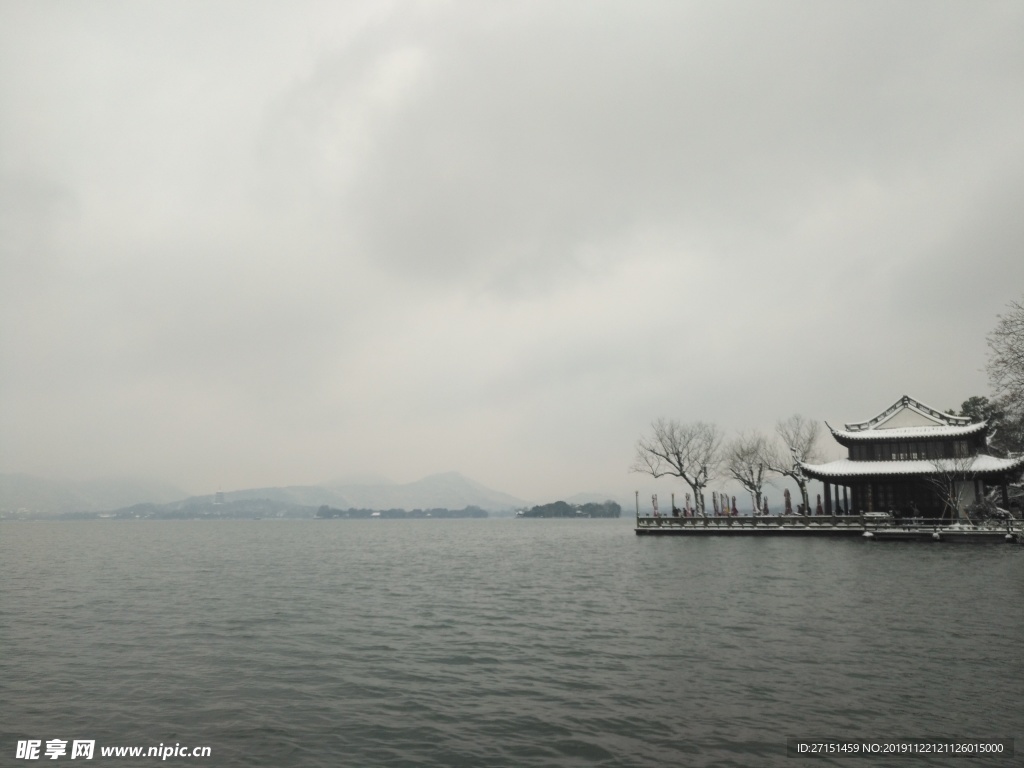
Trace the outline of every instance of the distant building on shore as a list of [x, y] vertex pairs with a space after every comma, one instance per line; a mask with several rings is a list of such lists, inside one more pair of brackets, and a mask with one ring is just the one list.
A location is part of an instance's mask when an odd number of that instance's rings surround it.
[[848, 458], [821, 464], [802, 464], [805, 474], [824, 483], [825, 514], [891, 511], [903, 517], [942, 518], [955, 508], [958, 516], [970, 505], [983, 498], [990, 487], [999, 487], [1001, 506], [1009, 510], [1008, 484], [1024, 465], [1024, 457], [1006, 460], [987, 453], [988, 424], [940, 412], [906, 395], [868, 421], [848, 424], [841, 430], [828, 426], [836, 441], [848, 449]]

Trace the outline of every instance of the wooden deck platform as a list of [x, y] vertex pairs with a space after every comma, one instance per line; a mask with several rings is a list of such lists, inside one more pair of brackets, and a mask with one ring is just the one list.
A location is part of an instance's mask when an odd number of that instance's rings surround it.
[[650, 517], [642, 516], [637, 518], [636, 535], [727, 535], [818, 536], [861, 536], [865, 530], [865, 525], [861, 516], [776, 516], [754, 517]]
[[890, 540], [943, 541], [952, 542], [1009, 542], [1024, 543], [1024, 526], [1020, 520], [978, 525], [951, 524], [947, 521], [924, 520], [911, 522], [881, 522], [859, 515], [842, 516], [699, 517], [637, 517], [635, 535], [681, 536], [859, 537], [881, 541]]

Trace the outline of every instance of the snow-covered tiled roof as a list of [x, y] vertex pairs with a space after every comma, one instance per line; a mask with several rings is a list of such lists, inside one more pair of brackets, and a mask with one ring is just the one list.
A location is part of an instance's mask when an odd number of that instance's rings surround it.
[[985, 430], [988, 422], [978, 422], [961, 426], [923, 426], [856, 430], [839, 430], [829, 427], [833, 435], [839, 440], [859, 441], [904, 439], [915, 438], [938, 438], [968, 436]]
[[988, 455], [980, 455], [962, 459], [915, 460], [903, 461], [854, 461], [847, 458], [823, 464], [801, 464], [809, 475], [816, 478], [854, 477], [886, 475], [933, 475], [939, 472], [962, 471], [971, 474], [984, 474], [1008, 471], [1024, 465], [1024, 457], [1013, 459], [1004, 459]]

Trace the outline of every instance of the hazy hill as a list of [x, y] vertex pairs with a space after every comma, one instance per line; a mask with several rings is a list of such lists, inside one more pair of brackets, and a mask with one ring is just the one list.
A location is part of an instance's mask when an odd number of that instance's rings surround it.
[[11, 514], [21, 511], [36, 515], [49, 515], [73, 512], [110, 510], [144, 502], [165, 503], [187, 495], [182, 490], [164, 483], [128, 478], [109, 478], [85, 481], [71, 481], [47, 479], [23, 474], [0, 474], [0, 512]]
[[[256, 488], [224, 492], [224, 503], [265, 499], [285, 504], [312, 507], [328, 506], [337, 509], [357, 508], [378, 510], [397, 509], [432, 509], [436, 508], [459, 509], [474, 507], [489, 511], [510, 510], [525, 504], [522, 500], [486, 487], [456, 472], [450, 472], [430, 476], [410, 483], [399, 484], [386, 481], [370, 483], [363, 482], [334, 484], [329, 487], [317, 486], [295, 486]], [[213, 499], [212, 495], [194, 498], [198, 500]]]
[[[526, 505], [523, 500], [489, 488], [468, 478], [457, 472], [447, 472], [426, 477], [420, 480], [405, 484], [383, 483], [362, 483], [338, 485], [331, 488], [347, 499], [347, 506], [362, 508], [381, 509], [399, 508], [408, 510], [438, 508], [459, 509], [473, 506], [490, 511], [509, 510]], [[335, 507], [346, 506], [338, 503], [326, 502]]]
[[[287, 486], [237, 490], [224, 493], [224, 502], [226, 503], [264, 499], [294, 505], [317, 507], [324, 505], [335, 507], [344, 507], [353, 506], [349, 502], [347, 497], [337, 491], [317, 486]], [[213, 499], [211, 496], [197, 497], [197, 499]]]
[[[252, 488], [224, 492], [217, 514], [246, 510], [245, 515], [284, 512], [289, 516], [299, 514], [299, 508], [305, 508], [311, 514], [322, 505], [338, 509], [360, 508], [380, 510], [397, 509], [460, 509], [475, 507], [491, 512], [500, 512], [526, 506], [522, 500], [486, 487], [456, 472], [431, 475], [412, 483], [400, 484], [387, 482], [343, 484], [331, 487], [297, 486]], [[21, 512], [33, 515], [46, 515], [95, 512], [124, 512], [132, 516], [160, 508], [162, 514], [170, 512], [192, 513], [215, 503], [215, 494], [192, 496], [170, 486], [129, 480], [76, 483], [48, 480], [22, 475], [0, 475], [0, 512], [9, 515]]]

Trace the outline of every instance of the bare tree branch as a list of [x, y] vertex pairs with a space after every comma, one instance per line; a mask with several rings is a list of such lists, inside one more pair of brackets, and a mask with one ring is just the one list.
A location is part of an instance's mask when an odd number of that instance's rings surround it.
[[764, 480], [768, 468], [765, 462], [765, 453], [768, 446], [768, 439], [758, 431], [750, 433], [742, 433], [727, 446], [725, 453], [726, 468], [731, 476], [741, 484], [751, 497], [754, 514], [761, 512]]
[[936, 473], [927, 478], [928, 483], [934, 487], [944, 504], [944, 515], [947, 510], [951, 519], [960, 518], [960, 511], [965, 492], [965, 483], [969, 476], [970, 470], [977, 456], [965, 455], [952, 458], [939, 458], [931, 462]]
[[703, 490], [716, 472], [721, 461], [722, 434], [717, 426], [701, 421], [686, 423], [660, 418], [652, 424], [652, 434], [638, 439], [632, 471], [651, 475], [656, 478], [669, 475], [681, 478], [693, 491], [698, 512], [703, 514], [705, 507]]
[[991, 353], [986, 367], [992, 387], [1007, 397], [1011, 406], [1024, 407], [1024, 300], [1011, 302], [1010, 309], [1006, 314], [998, 316], [999, 320], [996, 326], [986, 339]]
[[809, 514], [809, 501], [808, 484], [810, 479], [805, 475], [800, 462], [812, 463], [821, 460], [821, 455], [817, 444], [819, 439], [821, 430], [818, 422], [796, 413], [790, 417], [777, 423], [776, 432], [782, 444], [767, 442], [762, 457], [766, 466], [770, 471], [790, 478], [797, 484], [801, 494], [804, 514]]

